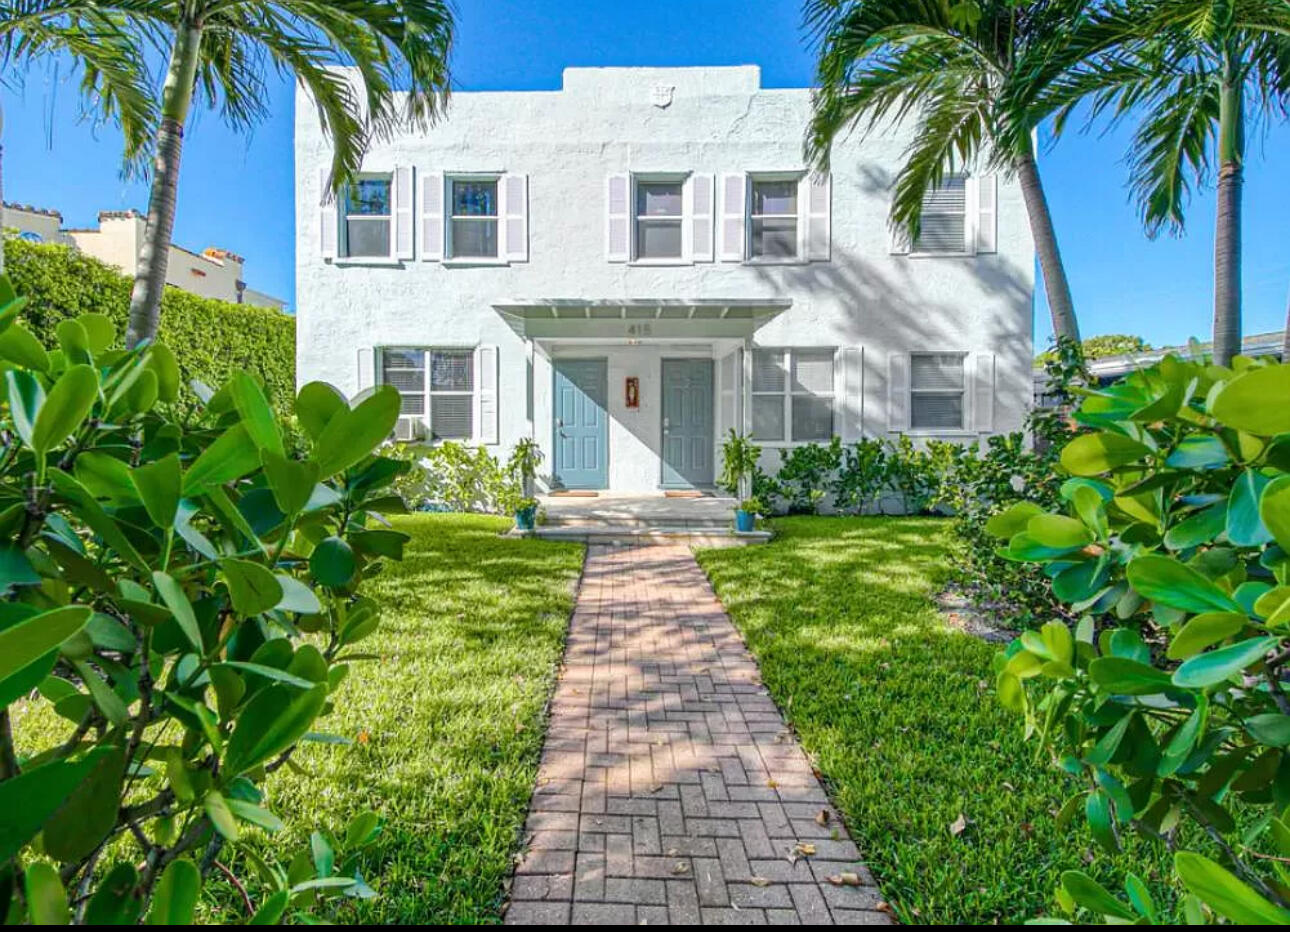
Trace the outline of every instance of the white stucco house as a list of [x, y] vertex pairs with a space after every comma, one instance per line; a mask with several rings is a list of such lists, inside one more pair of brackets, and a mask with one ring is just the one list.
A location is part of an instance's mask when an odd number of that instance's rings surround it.
[[535, 437], [544, 449], [550, 487], [636, 493], [711, 486], [720, 471], [720, 439], [733, 427], [763, 445], [768, 469], [778, 464], [777, 448], [815, 441], [910, 435], [968, 440], [1021, 427], [1031, 398], [1033, 248], [1018, 187], [988, 174], [957, 175], [930, 199], [918, 241], [888, 231], [890, 188], [906, 139], [896, 133], [838, 142], [828, 176], [812, 175], [803, 162], [802, 141], [810, 110], [809, 89], [762, 89], [758, 67], [567, 68], [560, 91], [455, 93], [445, 119], [428, 131], [374, 144], [359, 182], [343, 199], [325, 195], [331, 152], [310, 99], [299, 97], [296, 114], [298, 379], [329, 381], [349, 394], [386, 382], [403, 392], [402, 435], [484, 444], [503, 457], [518, 438]]

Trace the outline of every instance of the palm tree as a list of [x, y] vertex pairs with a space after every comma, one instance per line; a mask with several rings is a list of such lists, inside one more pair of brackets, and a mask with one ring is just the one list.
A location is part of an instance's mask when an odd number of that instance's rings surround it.
[[[138, 157], [146, 145], [157, 109], [148, 88], [147, 73], [141, 52], [127, 21], [92, 0], [63, 0], [59, 2], [37, 2], [33, 0], [0, 0], [0, 85], [21, 82], [20, 68], [62, 54], [81, 72], [81, 91], [89, 106], [98, 116], [115, 119], [122, 127], [127, 161]], [[0, 204], [3, 200], [2, 149], [0, 145]], [[0, 235], [0, 273], [4, 268], [4, 241]], [[3, 131], [3, 112], [0, 106], [0, 139]]]
[[1117, 35], [1108, 52], [1075, 68], [1039, 107], [1056, 107], [1059, 127], [1074, 108], [1086, 103], [1090, 122], [1107, 115], [1113, 121], [1142, 116], [1129, 150], [1130, 182], [1149, 236], [1165, 229], [1182, 232], [1185, 209], [1193, 188], [1207, 185], [1216, 166], [1216, 198], [1213, 351], [1215, 361], [1226, 366], [1241, 349], [1241, 222], [1243, 174], [1249, 123], [1286, 115], [1290, 100], [1290, 4], [1283, 0], [1126, 0], [1101, 10], [1097, 19]]
[[1058, 80], [1069, 61], [1096, 53], [1106, 36], [1088, 28], [1090, 0], [806, 0], [804, 21], [818, 41], [817, 86], [806, 144], [808, 159], [822, 167], [827, 164], [831, 144], [839, 134], [859, 124], [866, 133], [912, 118], [916, 128], [895, 183], [891, 222], [915, 235], [919, 230], [924, 196], [956, 165], [980, 164], [1019, 178], [1042, 273], [1055, 335], [1079, 343], [1079, 332], [1068, 282], [1035, 156], [1033, 134], [1045, 114], [1017, 104], [1027, 96], [1012, 89], [1017, 83]]
[[[265, 69], [293, 75], [311, 93], [334, 146], [333, 185], [336, 189], [359, 170], [366, 147], [373, 138], [385, 138], [403, 126], [426, 127], [441, 113], [449, 91], [449, 55], [454, 27], [448, 0], [118, 0], [113, 4], [166, 31], [169, 61], [164, 85], [147, 222], [130, 308], [126, 345], [132, 346], [156, 333], [173, 226], [185, 122], [195, 98], [219, 112], [235, 130], [254, 124], [266, 114]], [[407, 94], [395, 94], [395, 84], [404, 84]]]

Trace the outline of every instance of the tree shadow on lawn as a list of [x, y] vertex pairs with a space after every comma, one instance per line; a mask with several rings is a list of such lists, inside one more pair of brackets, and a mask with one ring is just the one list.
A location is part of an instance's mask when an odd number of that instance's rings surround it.
[[[949, 527], [942, 518], [791, 518], [774, 521], [777, 539], [763, 547], [700, 552], [699, 559], [759, 663], [766, 684], [826, 778], [831, 794], [900, 920], [907, 922], [1016, 922], [1049, 910], [1061, 870], [1083, 868], [1092, 841], [1082, 825], [1058, 829], [1052, 815], [1078, 787], [1039, 759], [1022, 740], [1022, 721], [996, 704], [990, 661], [997, 648], [945, 625], [931, 599], [947, 578]], [[1140, 842], [1116, 860], [1146, 876], [1162, 859]], [[1094, 872], [1109, 882], [1115, 875], [1101, 857]], [[956, 835], [951, 828], [962, 814], [967, 829]]]

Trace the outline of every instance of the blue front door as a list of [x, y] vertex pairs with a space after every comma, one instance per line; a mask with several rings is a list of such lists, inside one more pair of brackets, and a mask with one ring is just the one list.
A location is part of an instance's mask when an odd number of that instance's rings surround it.
[[559, 486], [571, 489], [604, 489], [608, 484], [607, 360], [602, 359], [555, 360], [554, 369], [554, 476]]
[[663, 465], [662, 486], [669, 488], [689, 488], [713, 485], [713, 364], [711, 359], [663, 359], [662, 364]]

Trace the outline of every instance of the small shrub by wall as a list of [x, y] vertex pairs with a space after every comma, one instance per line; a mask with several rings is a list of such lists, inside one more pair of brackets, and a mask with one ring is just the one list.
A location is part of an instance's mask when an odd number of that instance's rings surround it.
[[[273, 309], [236, 304], [200, 297], [168, 286], [163, 297], [159, 340], [174, 350], [185, 387], [195, 378], [213, 387], [223, 385], [234, 371], [245, 370], [263, 378], [267, 395], [280, 410], [289, 408], [295, 392], [295, 318]], [[107, 315], [119, 333], [124, 334], [133, 280], [107, 264], [62, 245], [30, 243], [16, 238], [5, 240], [5, 267], [18, 293], [30, 298], [22, 316], [25, 324], [44, 345], [56, 345], [55, 329], [60, 322], [89, 312]]]

